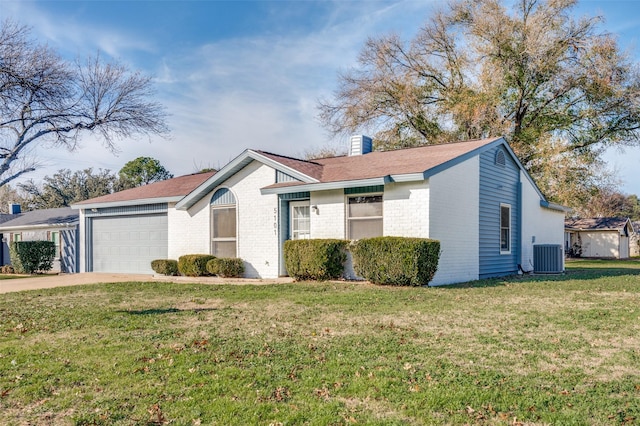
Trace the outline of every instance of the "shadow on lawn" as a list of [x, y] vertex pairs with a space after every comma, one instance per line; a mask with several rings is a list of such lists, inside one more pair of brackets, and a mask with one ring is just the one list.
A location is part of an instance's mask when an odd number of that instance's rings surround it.
[[214, 311], [218, 308], [195, 308], [189, 309], [167, 308], [164, 309], [156, 309], [134, 310], [126, 310], [116, 311], [119, 313], [123, 313], [133, 315], [158, 315], [176, 313], [186, 312], [197, 313], [201, 312]]
[[509, 285], [520, 284], [543, 281], [554, 281], [558, 282], [574, 280], [592, 280], [609, 277], [628, 276], [640, 276], [640, 268], [619, 267], [621, 268], [601, 266], [603, 267], [574, 267], [566, 269], [564, 273], [558, 274], [526, 274], [484, 279], [458, 284], [439, 286], [434, 288], [453, 290], [471, 288], [479, 288], [502, 287]]

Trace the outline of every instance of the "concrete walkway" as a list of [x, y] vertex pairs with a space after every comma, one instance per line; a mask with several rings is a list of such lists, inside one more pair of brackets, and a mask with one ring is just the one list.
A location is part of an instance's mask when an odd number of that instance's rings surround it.
[[77, 273], [75, 274], [63, 274], [42, 276], [4, 280], [0, 280], [0, 294], [12, 292], [70, 286], [101, 283], [127, 282], [136, 281], [149, 282], [151, 281], [214, 284], [268, 284], [293, 282], [293, 279], [287, 277], [275, 279], [257, 279], [206, 277], [172, 277], [149, 274], [128, 274], [106, 273]]

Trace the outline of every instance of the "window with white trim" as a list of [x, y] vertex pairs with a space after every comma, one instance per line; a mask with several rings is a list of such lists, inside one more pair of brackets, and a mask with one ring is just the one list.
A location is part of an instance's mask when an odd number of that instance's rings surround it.
[[511, 206], [508, 204], [500, 204], [500, 250], [501, 254], [509, 254], [511, 251]]
[[11, 241], [14, 242], [21, 242], [22, 240], [22, 234], [20, 233], [12, 233], [11, 236]]
[[52, 231], [50, 232], [49, 233], [49, 241], [50, 241], [54, 242], [55, 248], [55, 258], [58, 259], [60, 258], [60, 235], [59, 231]]
[[235, 198], [231, 192], [227, 189], [218, 189], [212, 198], [211, 213], [211, 254], [217, 257], [226, 258], [233, 258], [237, 257], [237, 252], [236, 248], [237, 236], [236, 209]]
[[290, 236], [292, 240], [306, 239], [310, 239], [310, 204], [308, 200], [306, 201], [296, 201], [290, 203]]
[[350, 196], [347, 200], [347, 228], [348, 238], [352, 240], [381, 236], [383, 235], [383, 195], [362, 195], [360, 196]]

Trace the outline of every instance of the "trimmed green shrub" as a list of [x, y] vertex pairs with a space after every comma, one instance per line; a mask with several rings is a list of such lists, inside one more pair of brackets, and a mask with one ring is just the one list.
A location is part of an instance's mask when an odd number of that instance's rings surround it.
[[171, 259], [156, 259], [151, 262], [151, 267], [156, 273], [168, 276], [174, 276], [179, 275], [178, 266], [178, 261]]
[[322, 280], [337, 279], [341, 277], [344, 271], [344, 264], [346, 260], [346, 249], [349, 241], [334, 239], [311, 239], [307, 240], [289, 240], [284, 243], [284, 251], [285, 265], [288, 275], [296, 280]]
[[232, 278], [241, 277], [245, 270], [243, 261], [239, 258], [216, 258], [207, 262], [206, 268], [209, 273], [213, 275], [217, 275], [224, 278]]
[[52, 270], [55, 253], [55, 243], [51, 241], [23, 241], [19, 242], [12, 242], [10, 245], [10, 258], [12, 265], [17, 273], [21, 273], [32, 274], [38, 272], [46, 272]]
[[179, 257], [178, 262], [178, 270], [182, 276], [188, 276], [197, 277], [202, 276], [208, 276], [209, 274], [206, 268], [207, 262], [215, 258], [216, 257], [212, 255], [202, 254], [191, 254], [189, 255], [184, 255]]
[[350, 250], [353, 256], [355, 272], [372, 283], [389, 285], [418, 286], [427, 285], [433, 278], [437, 270], [440, 252], [440, 242], [436, 240], [416, 238], [392, 237], [377, 237], [375, 238], [362, 239], [353, 243]]

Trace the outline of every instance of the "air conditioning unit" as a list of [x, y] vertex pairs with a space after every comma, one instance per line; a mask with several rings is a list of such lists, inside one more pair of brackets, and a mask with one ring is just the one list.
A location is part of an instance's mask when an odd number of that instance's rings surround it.
[[534, 251], [534, 273], [550, 274], [563, 272], [563, 250], [561, 245], [547, 244], [533, 245]]

